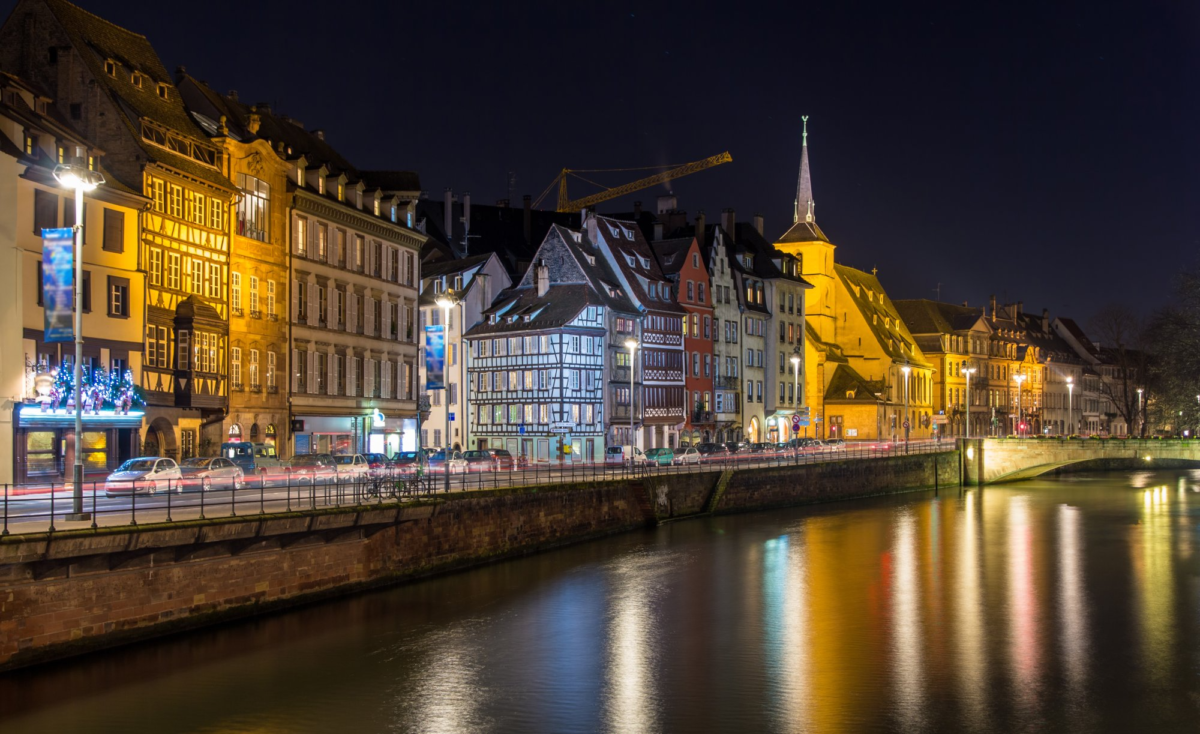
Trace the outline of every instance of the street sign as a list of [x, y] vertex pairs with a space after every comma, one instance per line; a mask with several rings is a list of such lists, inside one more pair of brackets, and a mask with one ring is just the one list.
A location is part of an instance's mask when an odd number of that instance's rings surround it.
[[525, 435], [526, 429], [524, 424], [520, 424], [522, 425], [519, 425], [519, 435]]
[[949, 422], [947, 416], [943, 415], [932, 415], [932, 423], [936, 425], [941, 424], [946, 424]]
[[449, 421], [453, 422], [454, 421], [456, 420], [456, 415], [454, 412], [450, 412], [449, 415]]

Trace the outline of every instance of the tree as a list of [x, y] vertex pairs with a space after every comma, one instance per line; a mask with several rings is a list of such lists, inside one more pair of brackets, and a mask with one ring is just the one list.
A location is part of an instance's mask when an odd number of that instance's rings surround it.
[[1178, 431], [1184, 426], [1200, 426], [1200, 373], [1200, 269], [1193, 267], [1182, 272], [1177, 278], [1169, 304], [1155, 313], [1148, 324], [1147, 337], [1153, 355], [1148, 376], [1155, 395], [1154, 412], [1156, 419]]
[[[1143, 319], [1129, 307], [1121, 304], [1109, 304], [1101, 309], [1090, 322], [1089, 331], [1098, 343], [1100, 355], [1101, 393], [1110, 401], [1118, 415], [1123, 419], [1130, 430], [1145, 434], [1144, 416], [1139, 411], [1139, 402], [1150, 400], [1150, 394], [1146, 392], [1147, 360], [1146, 328]], [[1139, 399], [1138, 389], [1144, 390]]]

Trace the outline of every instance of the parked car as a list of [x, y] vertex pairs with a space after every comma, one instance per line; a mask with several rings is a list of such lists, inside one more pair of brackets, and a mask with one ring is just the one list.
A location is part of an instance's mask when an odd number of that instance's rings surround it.
[[649, 449], [645, 453], [645, 457], [648, 463], [655, 464], [661, 466], [668, 466], [672, 465], [675, 455], [675, 449], [663, 447]]
[[466, 461], [468, 472], [483, 472], [494, 471], [496, 468], [494, 460], [488, 451], [482, 450], [470, 450], [462, 453], [462, 458]]
[[701, 443], [696, 446], [696, 449], [700, 455], [700, 459], [704, 462], [719, 461], [729, 458], [731, 454], [726, 445], [718, 443]]
[[846, 449], [846, 442], [842, 439], [838, 439], [829, 439], [824, 441], [824, 446], [826, 450], [835, 451]]
[[395, 470], [396, 474], [402, 477], [410, 477], [415, 476], [423, 471], [424, 467], [424, 456], [421, 452], [413, 451], [400, 452], [393, 456], [391, 460]]
[[672, 464], [679, 465], [700, 464], [701, 460], [701, 455], [697, 448], [689, 447], [675, 449]]
[[507, 450], [503, 449], [484, 449], [492, 457], [496, 470], [511, 471], [517, 469], [521, 463]]
[[228, 459], [221, 457], [193, 457], [179, 464], [184, 488], [191, 490], [209, 491], [216, 489], [241, 489], [244, 485], [244, 472], [241, 468]]
[[[443, 474], [447, 469], [446, 450], [440, 450], [429, 456], [427, 462], [429, 473]], [[467, 462], [463, 457], [461, 452], [451, 451], [449, 462], [449, 472], [452, 474], [459, 474], [466, 473], [469, 467]]]
[[367, 462], [368, 466], [368, 475], [372, 478], [383, 478], [394, 474], [394, 464], [384, 453], [371, 453], [363, 455]]
[[772, 451], [775, 445], [764, 442], [756, 442], [751, 444], [748, 449], [748, 453], [758, 455], [766, 454]]
[[606, 463], [620, 463], [643, 464], [651, 463], [646, 453], [636, 446], [630, 445], [621, 445], [619, 446], [610, 446], [606, 451]]
[[105, 494], [109, 497], [125, 494], [143, 493], [150, 494], [162, 491], [182, 491], [182, 474], [178, 465], [173, 459], [162, 457], [142, 457], [127, 460], [107, 478], [105, 484]]
[[293, 457], [288, 464], [287, 469], [292, 483], [303, 484], [330, 484], [336, 482], [338, 474], [337, 465], [332, 456], [328, 454], [301, 454]]
[[337, 478], [341, 482], [361, 482], [369, 477], [370, 469], [369, 464], [365, 456], [361, 454], [341, 454], [333, 457], [336, 465]]
[[282, 474], [287, 464], [279, 458], [275, 445], [271, 444], [244, 442], [226, 442], [221, 445], [221, 456], [241, 468], [244, 476], [250, 476], [266, 474]]

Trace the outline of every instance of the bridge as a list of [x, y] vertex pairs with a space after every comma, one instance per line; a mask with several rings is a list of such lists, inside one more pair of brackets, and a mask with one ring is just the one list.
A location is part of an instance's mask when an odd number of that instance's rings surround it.
[[1025, 480], [1066, 467], [1078, 469], [1113, 470], [1140, 468], [1174, 468], [1200, 465], [1200, 439], [1006, 439], [959, 439], [963, 468], [963, 484], [969, 486]]

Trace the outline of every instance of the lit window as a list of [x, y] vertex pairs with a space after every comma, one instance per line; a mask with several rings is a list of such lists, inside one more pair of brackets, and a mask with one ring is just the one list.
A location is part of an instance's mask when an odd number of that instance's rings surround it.
[[105, 60], [104, 65], [105, 72], [111, 76], [115, 77], [117, 68], [115, 61], [111, 60]]
[[159, 83], [157, 89], [158, 96], [163, 99], [168, 99], [169, 92], [169, 88], [167, 84], [163, 83]]

